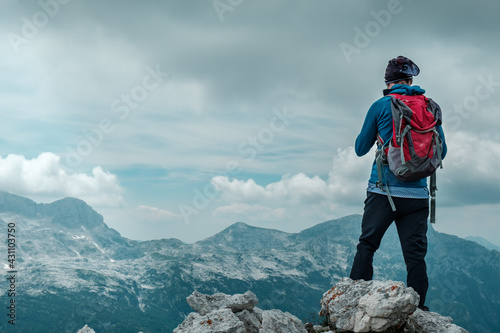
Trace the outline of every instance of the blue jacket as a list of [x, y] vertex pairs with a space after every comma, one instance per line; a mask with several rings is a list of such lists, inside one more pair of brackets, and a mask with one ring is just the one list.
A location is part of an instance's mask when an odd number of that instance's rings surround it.
[[[356, 140], [355, 149], [357, 155], [362, 156], [368, 153], [377, 140], [377, 132], [385, 142], [390, 139], [392, 135], [392, 125], [391, 96], [386, 95], [393, 93], [405, 95], [419, 95], [426, 92], [418, 86], [411, 86], [398, 84], [389, 89], [384, 90], [384, 96], [372, 104], [368, 111], [361, 131]], [[397, 187], [418, 188], [427, 187], [427, 178], [416, 181], [408, 182], [398, 180], [386, 165], [385, 167], [385, 176], [384, 183], [390, 186]], [[443, 150], [442, 157], [446, 157], [447, 148], [443, 131], [440, 125], [436, 128], [440, 137], [443, 141]], [[375, 184], [378, 179], [376, 163], [374, 162], [372, 168], [371, 174], [369, 182]]]

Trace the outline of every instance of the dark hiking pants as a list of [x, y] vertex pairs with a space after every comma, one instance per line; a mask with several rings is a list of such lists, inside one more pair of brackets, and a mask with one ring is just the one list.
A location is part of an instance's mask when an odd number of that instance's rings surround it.
[[429, 199], [417, 199], [393, 197], [397, 211], [393, 212], [390, 206], [387, 196], [379, 194], [368, 192], [362, 222], [362, 231], [351, 271], [350, 278], [354, 280], [362, 279], [368, 281], [373, 278], [373, 268], [372, 264], [374, 254], [379, 247], [383, 236], [390, 225], [395, 221], [407, 269], [407, 285], [415, 290], [420, 296], [419, 306], [424, 306], [428, 285], [428, 279], [426, 269], [425, 256], [427, 252], [427, 219], [429, 211]]

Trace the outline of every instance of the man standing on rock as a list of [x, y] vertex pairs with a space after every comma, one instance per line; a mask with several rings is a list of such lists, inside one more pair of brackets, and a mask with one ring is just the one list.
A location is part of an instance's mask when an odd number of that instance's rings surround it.
[[[407, 269], [407, 285], [415, 290], [420, 296], [419, 308], [429, 310], [424, 304], [428, 287], [428, 279], [426, 269], [425, 256], [427, 252], [427, 220], [429, 213], [429, 191], [427, 185], [427, 177], [414, 181], [402, 181], [397, 178], [387, 165], [383, 165], [382, 173], [384, 179], [383, 186], [380, 186], [380, 172], [377, 172], [377, 166], [374, 162], [368, 184], [362, 223], [362, 230], [350, 275], [351, 279], [371, 280], [373, 276], [373, 257], [386, 231], [393, 221], [395, 221]], [[383, 91], [384, 96], [375, 102], [368, 111], [361, 131], [356, 140], [355, 149], [357, 155], [362, 156], [369, 152], [379, 136], [382, 142], [390, 142], [393, 132], [393, 117], [391, 109], [391, 94], [411, 96], [423, 95], [426, 91], [417, 86], [412, 86], [414, 76], [418, 75], [420, 71], [417, 65], [411, 60], [402, 56], [389, 60], [385, 75], [385, 82], [388, 88]], [[442, 143], [442, 158], [446, 155], [446, 144], [441, 126], [435, 126]]]

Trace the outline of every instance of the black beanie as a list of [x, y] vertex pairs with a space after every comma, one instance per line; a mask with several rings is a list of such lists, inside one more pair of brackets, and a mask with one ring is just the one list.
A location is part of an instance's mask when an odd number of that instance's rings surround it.
[[418, 66], [411, 60], [403, 56], [399, 56], [390, 60], [387, 66], [385, 74], [385, 83], [387, 84], [398, 81], [403, 80], [407, 80], [411, 79], [419, 74], [420, 70]]

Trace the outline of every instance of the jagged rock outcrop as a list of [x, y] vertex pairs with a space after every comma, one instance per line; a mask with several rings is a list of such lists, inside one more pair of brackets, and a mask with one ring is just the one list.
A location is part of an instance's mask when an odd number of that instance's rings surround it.
[[301, 320], [291, 314], [287, 312], [283, 312], [279, 310], [274, 309], [272, 310], [264, 311], [262, 314], [262, 326], [258, 333], [307, 333]]
[[76, 333], [95, 333], [95, 331], [91, 328], [87, 326], [89, 325], [85, 325], [84, 327], [77, 331], [79, 332]]
[[174, 331], [174, 333], [207, 333], [211, 332], [222, 333], [246, 333], [244, 323], [240, 321], [238, 317], [229, 309], [218, 309], [204, 315], [194, 312], [190, 313], [183, 323], [178, 326]]
[[420, 296], [411, 288], [407, 288], [402, 282], [388, 281], [366, 281], [360, 280], [354, 281], [348, 278], [343, 278], [331, 289], [325, 293], [321, 301], [321, 315], [326, 316], [329, 320], [331, 328], [339, 332], [387, 332], [424, 333], [464, 333], [468, 331], [453, 324], [452, 319], [432, 312], [425, 312], [417, 308]]
[[409, 317], [406, 325], [404, 329], [404, 333], [418, 333], [422, 332], [429, 333], [467, 333], [466, 330], [452, 323], [453, 321], [451, 317], [446, 317], [442, 316], [437, 313], [433, 312], [425, 312], [419, 309], [417, 309], [414, 314]]
[[235, 313], [239, 320], [243, 323], [247, 333], [259, 333], [260, 328], [261, 324], [261, 320], [263, 311], [257, 308], [254, 308], [252, 312], [252, 310], [244, 310], [240, 312]]
[[417, 308], [419, 301], [419, 296], [413, 289], [405, 286], [403, 282], [393, 281], [367, 281], [359, 280], [355, 281], [348, 278], [343, 278], [332, 288], [325, 292], [321, 301], [321, 310], [320, 315], [328, 319], [329, 326], [314, 325], [310, 323], [304, 325], [300, 319], [289, 313], [278, 310], [262, 310], [256, 307], [258, 300], [255, 294], [249, 291], [244, 294], [228, 295], [221, 293], [207, 295], [194, 291], [187, 299], [188, 303], [196, 312], [190, 313], [184, 321], [175, 329], [173, 333], [314, 333], [371, 332], [394, 333], [468, 333], [466, 330], [452, 323], [452, 319], [433, 312], [425, 312]]
[[187, 299], [188, 303], [196, 312], [192, 312], [188, 316], [174, 331], [174, 333], [289, 333], [307, 333], [301, 320], [289, 313], [278, 310], [270, 310], [264, 311], [256, 307], [258, 300], [255, 294], [249, 291], [244, 294], [228, 295], [222, 293], [218, 293], [213, 295], [207, 295], [194, 291]]
[[213, 295], [205, 295], [196, 291], [186, 299], [188, 303], [196, 312], [202, 315], [205, 315], [215, 310], [227, 308], [236, 313], [245, 310], [251, 310], [258, 304], [258, 300], [255, 294], [249, 291], [243, 294], [238, 294], [230, 296], [222, 293], [218, 293]]
[[412, 313], [416, 310], [419, 300], [418, 294], [410, 288], [406, 288], [402, 282], [384, 281], [354, 281], [348, 278], [344, 278], [337, 283], [333, 288], [325, 293], [321, 301], [321, 314], [328, 316], [331, 324], [341, 331], [368, 332], [383, 332], [392, 327], [397, 327], [401, 326], [409, 316]]

